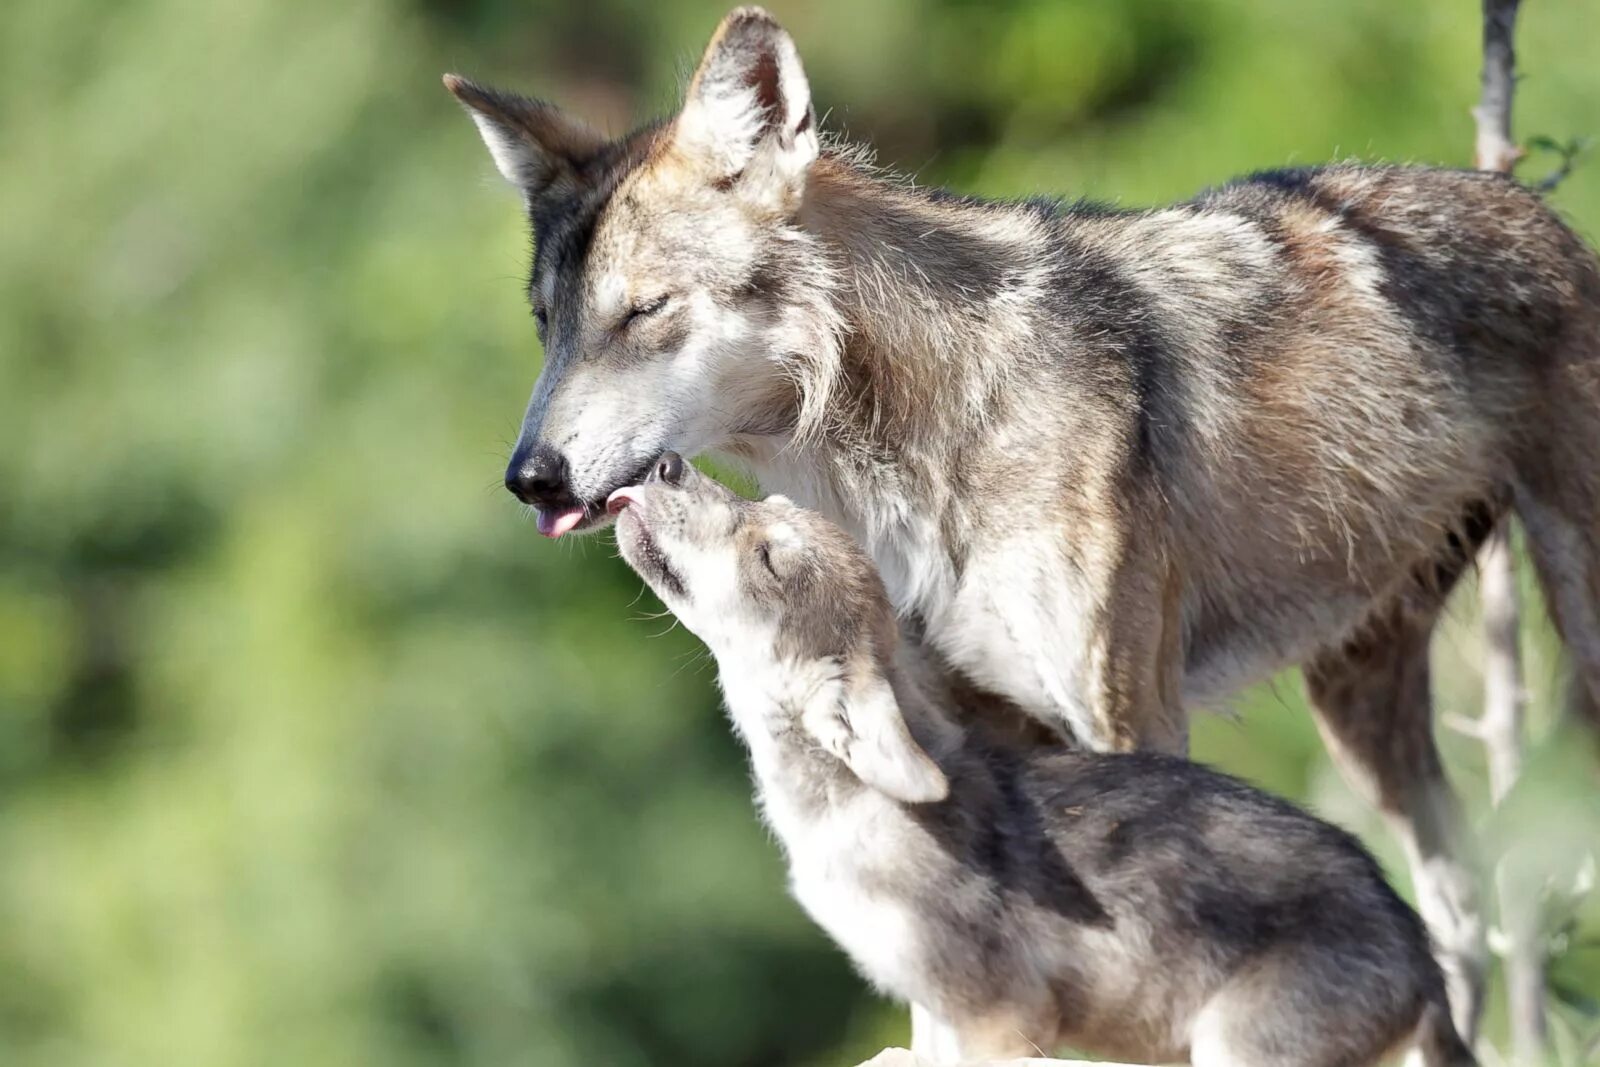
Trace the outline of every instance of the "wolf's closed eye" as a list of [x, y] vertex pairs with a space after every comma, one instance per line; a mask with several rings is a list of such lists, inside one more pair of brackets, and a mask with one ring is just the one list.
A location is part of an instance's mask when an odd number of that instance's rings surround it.
[[770, 542], [766, 541], [761, 541], [756, 547], [756, 551], [763, 565], [774, 578], [778, 578], [779, 576], [773, 565], [771, 557]]
[[631, 308], [620, 327], [624, 329], [639, 320], [655, 314], [665, 308], [669, 301], [669, 296], [663, 295], [654, 299], [640, 303]]

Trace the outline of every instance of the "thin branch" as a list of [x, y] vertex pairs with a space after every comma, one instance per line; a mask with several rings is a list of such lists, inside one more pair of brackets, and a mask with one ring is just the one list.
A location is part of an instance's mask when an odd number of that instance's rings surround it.
[[1542, 194], [1553, 190], [1571, 174], [1577, 161], [1592, 145], [1592, 138], [1575, 138], [1564, 144], [1547, 137], [1536, 137], [1530, 141], [1528, 147], [1535, 150], [1544, 149], [1556, 153], [1560, 158], [1560, 164], [1542, 179], [1533, 184], [1534, 190]]
[[1513, 36], [1519, 0], [1484, 0], [1483, 58], [1480, 103], [1472, 111], [1477, 124], [1476, 165], [1479, 169], [1509, 173], [1523, 154], [1511, 137], [1512, 102], [1515, 85], [1515, 59]]
[[1472, 733], [1484, 742], [1487, 750], [1491, 801], [1499, 807], [1521, 774], [1522, 740], [1526, 701], [1520, 652], [1520, 608], [1516, 579], [1516, 563], [1509, 536], [1509, 521], [1503, 520], [1485, 543], [1479, 553], [1479, 583], [1485, 638], [1484, 683], [1485, 691], [1483, 715], [1473, 724]]
[[[1480, 553], [1480, 589], [1486, 639], [1484, 712], [1475, 729], [1487, 749], [1492, 800], [1498, 806], [1510, 792], [1521, 769], [1525, 698], [1519, 641], [1520, 621], [1515, 560], [1510, 541], [1508, 517], [1492, 532]], [[1548, 1039], [1538, 895], [1508, 875], [1509, 863], [1504, 860], [1496, 865], [1501, 921], [1507, 940], [1505, 966], [1512, 1030], [1513, 1061], [1521, 1065], [1543, 1063]], [[1524, 153], [1512, 139], [1511, 118], [1516, 77], [1513, 38], [1519, 0], [1483, 0], [1483, 61], [1480, 102], [1473, 112], [1476, 122], [1475, 164], [1481, 169], [1509, 173]]]
[[1533, 185], [1534, 190], [1542, 194], [1552, 191], [1571, 174], [1575, 162], [1576, 154], [1563, 154], [1562, 161], [1557, 168]]
[[1440, 717], [1441, 724], [1452, 731], [1475, 740], [1483, 741], [1484, 735], [1481, 721], [1455, 712], [1445, 712]]

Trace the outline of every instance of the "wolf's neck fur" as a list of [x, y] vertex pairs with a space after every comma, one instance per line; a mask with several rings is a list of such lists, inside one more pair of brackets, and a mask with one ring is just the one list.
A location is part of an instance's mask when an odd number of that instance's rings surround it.
[[1011, 359], [981, 343], [992, 318], [1027, 312], [1022, 302], [1031, 281], [1027, 249], [1042, 237], [1038, 217], [999, 206], [981, 206], [953, 199], [943, 200], [874, 175], [838, 156], [825, 155], [815, 164], [800, 221], [833, 263], [838, 277], [831, 297], [844, 327], [833, 403], [845, 425], [831, 426], [850, 445], [881, 453], [885, 448], [912, 451], [948, 434], [936, 412], [981, 416], [989, 404], [994, 382]]
[[806, 354], [824, 371], [803, 377], [801, 412], [821, 412], [819, 424], [802, 419], [797, 434], [740, 449], [764, 488], [789, 494], [837, 519], [871, 549], [899, 610], [936, 609], [952, 592], [955, 576], [949, 562], [963, 554], [958, 522], [951, 522], [957, 487], [949, 472], [973, 435], [989, 432], [1000, 385], [1030, 353], [988, 344], [998, 333], [1024, 342], [1034, 334], [1039, 294], [1048, 287], [1048, 243], [1056, 224], [1034, 208], [943, 199], [881, 178], [839, 156], [825, 155], [814, 165], [800, 223], [831, 270], [814, 343], [825, 352]]

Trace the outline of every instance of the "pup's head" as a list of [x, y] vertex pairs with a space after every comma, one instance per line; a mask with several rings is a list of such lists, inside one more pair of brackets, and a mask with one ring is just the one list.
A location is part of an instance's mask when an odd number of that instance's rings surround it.
[[[641, 484], [618, 489], [609, 497], [608, 510], [617, 517], [617, 540], [623, 556], [688, 628], [704, 640], [719, 660], [726, 687], [741, 677], [756, 677], [776, 704], [773, 714], [788, 716], [867, 784], [899, 800], [916, 803], [942, 799], [949, 789], [944, 775], [910, 735], [888, 678], [899, 631], [883, 585], [869, 558], [840, 527], [778, 495], [759, 501], [744, 500], [667, 452]], [[742, 698], [730, 688], [730, 701]]]
[[814, 353], [826, 331], [815, 312], [828, 272], [795, 222], [819, 142], [807, 81], [791, 38], [761, 9], [742, 8], [727, 16], [712, 39], [677, 117], [612, 141], [549, 104], [478, 86], [451, 74], [444, 80], [478, 127], [502, 175], [522, 192], [536, 246], [528, 294], [546, 355], [506, 477], [507, 489], [538, 509], [540, 531], [552, 537], [605, 522], [604, 503], [614, 489], [639, 482], [663, 450], [693, 455], [744, 434], [780, 433], [794, 424], [802, 354]]

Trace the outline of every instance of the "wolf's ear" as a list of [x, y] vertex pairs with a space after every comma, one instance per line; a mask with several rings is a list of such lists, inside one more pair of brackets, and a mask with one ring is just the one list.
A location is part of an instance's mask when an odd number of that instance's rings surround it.
[[548, 193], [564, 182], [577, 182], [578, 167], [601, 150], [606, 140], [591, 127], [548, 104], [514, 94], [483, 87], [452, 73], [444, 76], [445, 87], [466, 107], [502, 175], [531, 199]]
[[826, 748], [844, 762], [861, 781], [892, 798], [907, 803], [930, 803], [945, 799], [950, 791], [948, 781], [942, 770], [911, 736], [889, 682], [874, 671], [868, 679], [845, 679], [840, 700], [808, 710], [802, 719], [807, 730]]
[[720, 187], [737, 187], [774, 208], [792, 210], [803, 187], [806, 171], [819, 153], [819, 143], [808, 83], [792, 39], [765, 10], [748, 6], [731, 12], [717, 29], [690, 83], [684, 107], [675, 125], [675, 145], [704, 170], [709, 181]]

